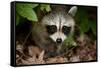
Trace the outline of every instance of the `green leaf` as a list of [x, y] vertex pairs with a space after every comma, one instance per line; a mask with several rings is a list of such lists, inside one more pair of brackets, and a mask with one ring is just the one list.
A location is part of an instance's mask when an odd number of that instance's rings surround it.
[[26, 7], [34, 8], [38, 6], [38, 4], [34, 4], [22, 3], [17, 3], [17, 6], [21, 6]]
[[78, 21], [79, 21], [78, 25], [80, 29], [81, 34], [87, 32], [89, 29], [89, 24], [88, 15], [86, 9], [82, 8], [79, 8], [78, 13], [77, 11], [77, 16], [76, 16]]
[[88, 31], [89, 29], [89, 24], [87, 16], [86, 18], [85, 16], [83, 20], [81, 20], [80, 25], [80, 27], [79, 27], [82, 33], [84, 33]]
[[40, 9], [43, 11], [45, 9], [45, 5], [44, 4], [40, 4]]
[[37, 16], [34, 10], [32, 9], [38, 5], [26, 4], [17, 4], [16, 6], [16, 10], [18, 14], [25, 18], [26, 18], [31, 21], [38, 21]]
[[46, 8], [47, 13], [48, 12], [51, 11], [50, 5], [47, 5]]
[[73, 35], [74, 34], [69, 34], [71, 35], [66, 38], [68, 39], [65, 39], [64, 44], [65, 42], [66, 46], [76, 46], [77, 45], [74, 40]]
[[45, 10], [48, 12], [52, 11], [51, 10], [51, 9], [50, 5], [46, 4], [42, 4], [41, 3], [40, 8], [42, 11]]
[[96, 27], [96, 21], [94, 20], [92, 21], [90, 21], [90, 28], [91, 28], [94, 35], [96, 35], [96, 29], [97, 25]]
[[34, 8], [38, 6], [38, 4], [34, 4], [30, 5], [32, 8]]
[[20, 18], [18, 14], [16, 14], [16, 27], [19, 23]]

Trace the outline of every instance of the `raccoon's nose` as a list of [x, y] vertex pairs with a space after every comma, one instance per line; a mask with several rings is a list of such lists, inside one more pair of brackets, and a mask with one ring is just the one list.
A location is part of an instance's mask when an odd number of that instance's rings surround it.
[[62, 39], [61, 38], [57, 38], [56, 42], [58, 43], [62, 43]]

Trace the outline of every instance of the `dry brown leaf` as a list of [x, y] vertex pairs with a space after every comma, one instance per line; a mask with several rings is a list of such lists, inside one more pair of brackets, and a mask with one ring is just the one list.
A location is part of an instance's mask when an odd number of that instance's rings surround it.
[[35, 63], [38, 64], [44, 64], [45, 62], [43, 59], [45, 51], [43, 50], [40, 54], [38, 58], [36, 58]]
[[23, 51], [23, 46], [21, 44], [17, 44], [19, 45], [16, 45], [16, 50], [17, 50], [22, 53]]
[[31, 45], [28, 47], [29, 54], [30, 56], [39, 55], [40, 54], [42, 50], [38, 47]]
[[80, 60], [79, 56], [74, 56], [70, 58], [70, 62], [79, 62]]
[[68, 62], [68, 59], [64, 57], [60, 56], [58, 56], [56, 57], [48, 58], [46, 62], [47, 63], [61, 63]]

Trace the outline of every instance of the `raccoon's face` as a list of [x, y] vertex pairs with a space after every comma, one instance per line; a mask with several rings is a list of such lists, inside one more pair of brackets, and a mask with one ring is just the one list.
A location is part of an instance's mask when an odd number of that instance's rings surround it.
[[71, 33], [73, 32], [74, 28], [75, 22], [73, 18], [73, 17], [75, 14], [77, 10], [77, 7], [75, 6], [71, 8], [67, 14], [66, 12], [66, 14], [61, 11], [60, 13], [60, 11], [52, 13], [51, 13], [43, 18], [42, 22], [43, 22], [44, 25], [45, 23], [46, 28], [50, 38], [57, 43], [61, 44], [59, 43], [62, 43], [66, 38], [67, 40], [67, 38], [70, 34]]

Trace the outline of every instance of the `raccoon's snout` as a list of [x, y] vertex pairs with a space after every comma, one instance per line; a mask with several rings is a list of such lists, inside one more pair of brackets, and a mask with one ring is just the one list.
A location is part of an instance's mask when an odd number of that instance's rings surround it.
[[62, 39], [61, 38], [57, 38], [56, 41], [58, 43], [62, 43]]

